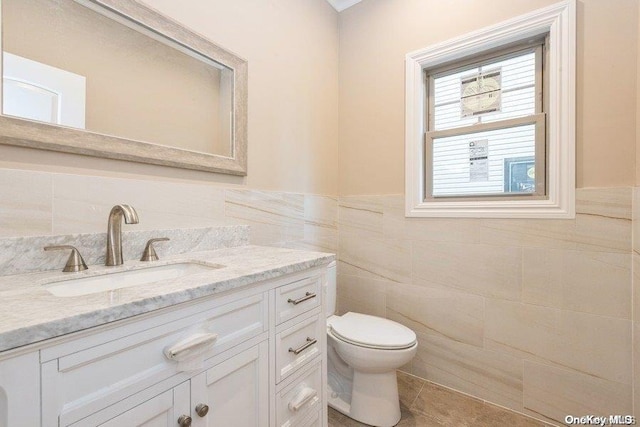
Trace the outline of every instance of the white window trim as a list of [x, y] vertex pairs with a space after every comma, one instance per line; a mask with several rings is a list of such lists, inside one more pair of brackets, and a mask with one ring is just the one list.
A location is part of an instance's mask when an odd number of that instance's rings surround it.
[[[406, 59], [405, 197], [405, 213], [407, 217], [474, 217], [509, 218], [575, 218], [575, 122], [576, 40], [576, 0], [567, 0], [436, 45], [407, 54]], [[424, 148], [425, 122], [424, 69], [431, 68], [481, 52], [549, 32], [548, 72], [547, 171], [548, 200], [509, 200], [440, 201], [436, 203], [424, 201]]]

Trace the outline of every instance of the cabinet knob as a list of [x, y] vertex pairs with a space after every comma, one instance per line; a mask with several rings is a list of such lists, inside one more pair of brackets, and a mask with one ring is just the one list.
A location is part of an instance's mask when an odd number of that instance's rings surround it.
[[208, 413], [209, 409], [208, 405], [204, 404], [198, 404], [195, 409], [196, 412], [198, 416], [203, 417], [205, 417]]
[[180, 427], [190, 427], [192, 423], [192, 418], [189, 416], [185, 415], [181, 415], [178, 420], [178, 423]]

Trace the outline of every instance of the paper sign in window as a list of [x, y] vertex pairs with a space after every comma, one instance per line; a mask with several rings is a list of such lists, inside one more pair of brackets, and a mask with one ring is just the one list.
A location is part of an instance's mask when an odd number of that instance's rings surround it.
[[473, 141], [469, 142], [469, 182], [483, 182], [489, 180], [488, 145], [488, 139]]
[[460, 91], [461, 118], [482, 115], [501, 111], [502, 97], [502, 76], [501, 69], [495, 69], [488, 71], [479, 73], [473, 76], [461, 78]]

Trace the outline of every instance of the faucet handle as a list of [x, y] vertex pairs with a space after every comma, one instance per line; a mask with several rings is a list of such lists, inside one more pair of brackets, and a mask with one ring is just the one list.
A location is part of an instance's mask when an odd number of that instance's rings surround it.
[[61, 250], [70, 249], [71, 253], [63, 270], [63, 272], [76, 272], [81, 271], [89, 269], [88, 268], [83, 258], [79, 252], [74, 246], [68, 245], [56, 245], [52, 246], [48, 246], [44, 247], [44, 251], [57, 250]]
[[169, 241], [170, 239], [166, 237], [162, 238], [155, 238], [148, 240], [142, 256], [140, 260], [143, 261], [155, 261], [159, 259], [155, 250], [152, 243], [163, 241]]

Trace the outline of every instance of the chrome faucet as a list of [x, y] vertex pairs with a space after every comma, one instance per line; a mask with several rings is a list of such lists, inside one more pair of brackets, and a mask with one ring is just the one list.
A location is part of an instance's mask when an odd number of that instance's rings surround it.
[[106, 259], [105, 266], [115, 266], [123, 264], [122, 245], [122, 219], [127, 224], [137, 224], [139, 221], [137, 213], [134, 208], [128, 205], [123, 204], [114, 206], [109, 214], [108, 223]]

